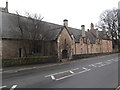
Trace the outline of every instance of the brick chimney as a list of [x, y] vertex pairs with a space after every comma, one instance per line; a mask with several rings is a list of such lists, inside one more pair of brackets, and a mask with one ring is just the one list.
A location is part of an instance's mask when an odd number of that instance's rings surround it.
[[8, 1], [6, 1], [6, 6], [5, 9], [6, 7], [6, 12], [8, 12]]
[[96, 29], [96, 36], [98, 39], [99, 36], [98, 29]]
[[68, 27], [68, 20], [66, 19], [63, 20], [63, 25], [66, 27]]
[[105, 26], [103, 26], [103, 30], [102, 28], [103, 32], [104, 36], [106, 33]]
[[85, 25], [81, 25], [82, 35], [82, 37], [85, 37]]
[[94, 30], [94, 25], [95, 24], [91, 23], [90, 28], [92, 30]]
[[120, 9], [120, 0], [118, 3], [118, 9]]

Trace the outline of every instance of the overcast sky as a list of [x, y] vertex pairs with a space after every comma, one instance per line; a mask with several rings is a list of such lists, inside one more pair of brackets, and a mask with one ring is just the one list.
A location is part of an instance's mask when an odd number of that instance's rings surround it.
[[[118, 1], [120, 0], [7, 0], [8, 2], [9, 6], [9, 12], [11, 13], [15, 13], [15, 11], [17, 11], [24, 15], [24, 12], [37, 13], [44, 17], [44, 21], [50, 22], [62, 25], [63, 23], [63, 19], [68, 19], [68, 25], [71, 27], [75, 28], [79, 28], [82, 26], [80, 25], [85, 25], [87, 30], [90, 26], [90, 23], [93, 22], [94, 24], [98, 22], [99, 18], [99, 16], [104, 10], [108, 9], [117, 8], [118, 6]], [[0, 0], [0, 7], [5, 7], [6, 1], [6, 0]]]

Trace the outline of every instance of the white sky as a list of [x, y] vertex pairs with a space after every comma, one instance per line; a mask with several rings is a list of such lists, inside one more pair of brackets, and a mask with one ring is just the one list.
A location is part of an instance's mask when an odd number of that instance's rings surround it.
[[[43, 21], [45, 21], [62, 25], [63, 23], [63, 19], [68, 19], [68, 25], [71, 27], [75, 28], [79, 28], [82, 26], [80, 25], [85, 25], [87, 30], [90, 26], [90, 23], [93, 22], [94, 24], [98, 22], [99, 18], [99, 16], [103, 11], [107, 9], [111, 9], [115, 7], [116, 9], [118, 6], [118, 4], [119, 0], [7, 0], [7, 2], [8, 1], [9, 12], [11, 13], [15, 13], [15, 11], [17, 11], [24, 15], [24, 12], [37, 13], [44, 17]], [[6, 0], [2, 0], [0, 0], [0, 7], [5, 7], [6, 1]]]

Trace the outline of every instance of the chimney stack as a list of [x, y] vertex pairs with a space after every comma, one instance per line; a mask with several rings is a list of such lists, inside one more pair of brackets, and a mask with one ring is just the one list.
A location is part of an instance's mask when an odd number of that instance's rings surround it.
[[99, 37], [98, 30], [97, 28], [96, 30], [96, 37], [98, 38]]
[[85, 25], [81, 25], [82, 35], [82, 37], [85, 37]]
[[87, 29], [88, 32], [91, 30]]
[[6, 12], [8, 12], [8, 1], [6, 1], [6, 6], [5, 9], [6, 7]]
[[68, 20], [66, 19], [63, 20], [63, 25], [66, 27], [68, 27]]
[[103, 26], [103, 34], [106, 34], [105, 26]]
[[93, 29], [94, 31], [94, 24], [92, 22], [90, 27], [92, 31]]

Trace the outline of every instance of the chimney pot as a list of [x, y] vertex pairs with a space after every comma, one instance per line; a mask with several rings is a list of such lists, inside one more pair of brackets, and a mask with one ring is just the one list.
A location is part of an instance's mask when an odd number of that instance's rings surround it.
[[92, 22], [90, 27], [92, 31], [93, 29], [94, 31], [94, 24]]
[[62, 21], [64, 22], [64, 26], [67, 27], [68, 27], [68, 21], [69, 20], [65, 19]]
[[6, 1], [6, 10], [8, 13], [8, 1]]
[[98, 38], [99, 37], [98, 30], [97, 28], [96, 30], [96, 37]]
[[85, 25], [81, 25], [82, 35], [82, 37], [85, 37]]
[[87, 29], [88, 32], [91, 30]]

